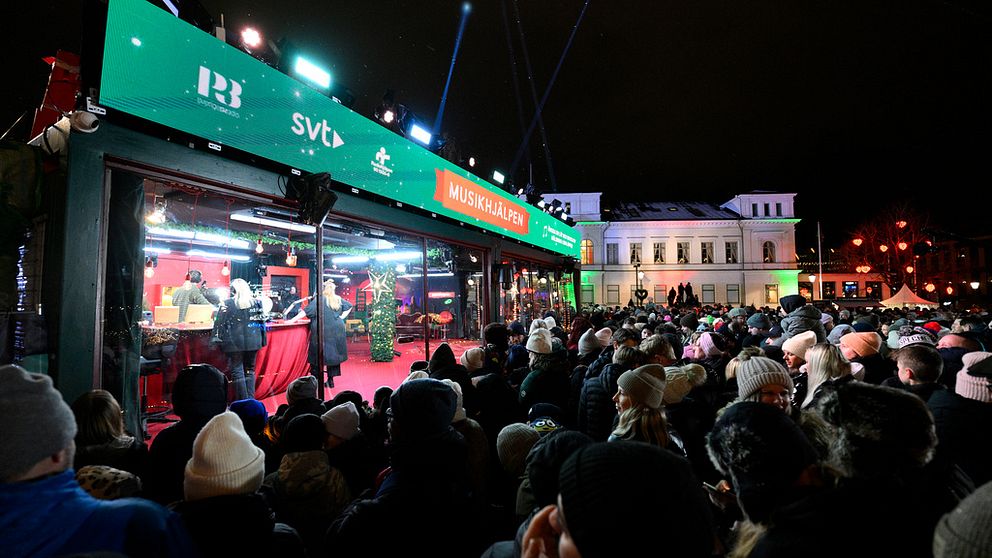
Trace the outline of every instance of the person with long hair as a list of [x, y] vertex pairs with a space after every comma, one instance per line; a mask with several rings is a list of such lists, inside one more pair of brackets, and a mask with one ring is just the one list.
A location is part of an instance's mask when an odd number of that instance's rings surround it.
[[76, 470], [89, 465], [103, 465], [130, 472], [140, 477], [143, 473], [147, 460], [147, 448], [143, 441], [125, 432], [121, 407], [112, 394], [105, 390], [97, 389], [85, 393], [75, 400], [71, 407], [78, 427], [75, 438], [76, 452], [73, 465]]
[[[324, 364], [327, 375], [326, 387], [334, 387], [334, 377], [341, 375], [340, 365], [348, 359], [347, 348], [347, 335], [344, 321], [352, 310], [352, 304], [336, 294], [336, 284], [331, 278], [324, 282], [322, 294], [323, 304], [323, 310], [320, 316], [321, 327], [323, 335], [323, 350]], [[309, 360], [314, 375], [318, 375], [317, 350], [318, 336], [311, 330]], [[314, 324], [319, 304], [309, 304], [292, 319], [296, 320], [306, 317]]]
[[844, 355], [838, 346], [826, 342], [815, 344], [806, 351], [806, 370], [808, 374], [808, 387], [807, 394], [801, 405], [802, 410], [810, 407], [818, 398], [824, 385], [837, 382], [850, 381], [854, 379], [852, 375], [852, 364]]
[[613, 398], [619, 417], [618, 423], [609, 438], [610, 441], [626, 440], [643, 442], [667, 449], [671, 441], [662, 404], [665, 385], [665, 368], [658, 364], [648, 364], [623, 373], [617, 381], [618, 389]]
[[234, 389], [234, 400], [255, 398], [255, 380], [254, 376], [255, 360], [258, 350], [266, 345], [266, 336], [264, 323], [262, 317], [262, 301], [254, 296], [249, 285], [244, 279], [238, 278], [231, 281], [232, 296], [220, 305], [214, 325], [214, 340], [219, 341], [228, 361], [228, 377]]

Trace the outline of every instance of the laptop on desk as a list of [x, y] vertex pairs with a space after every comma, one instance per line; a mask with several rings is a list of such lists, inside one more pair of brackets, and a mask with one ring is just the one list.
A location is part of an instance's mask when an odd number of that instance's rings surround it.
[[198, 323], [205, 324], [212, 324], [213, 320], [213, 314], [215, 307], [209, 304], [190, 304], [187, 309], [184, 321], [186, 323], [194, 324]]
[[179, 306], [155, 306], [153, 312], [153, 323], [157, 325], [162, 324], [171, 324], [179, 322]]

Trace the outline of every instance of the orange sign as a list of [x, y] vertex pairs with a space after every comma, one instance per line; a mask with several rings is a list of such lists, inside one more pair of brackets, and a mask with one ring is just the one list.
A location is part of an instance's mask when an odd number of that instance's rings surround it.
[[446, 169], [435, 169], [437, 178], [434, 199], [438, 201], [446, 208], [493, 225], [505, 228], [520, 235], [527, 235], [529, 228], [529, 213], [523, 206], [507, 199]]

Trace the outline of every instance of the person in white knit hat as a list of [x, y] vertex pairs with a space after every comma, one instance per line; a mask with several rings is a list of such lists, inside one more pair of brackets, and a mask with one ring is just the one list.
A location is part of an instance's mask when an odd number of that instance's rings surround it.
[[[271, 521], [272, 512], [259, 491], [264, 477], [265, 453], [251, 442], [239, 417], [228, 411], [213, 417], [203, 428], [195, 439], [192, 458], [187, 462], [184, 481], [184, 500], [174, 508], [182, 517], [194, 541], [204, 556], [221, 556], [304, 555], [303, 545], [297, 532], [289, 526]], [[217, 536], [225, 532], [232, 536]]]
[[320, 417], [323, 422], [328, 436], [326, 444], [326, 448], [334, 448], [349, 440], [353, 439], [360, 431], [359, 427], [360, 417], [356, 405], [351, 401], [347, 401], [330, 409]]

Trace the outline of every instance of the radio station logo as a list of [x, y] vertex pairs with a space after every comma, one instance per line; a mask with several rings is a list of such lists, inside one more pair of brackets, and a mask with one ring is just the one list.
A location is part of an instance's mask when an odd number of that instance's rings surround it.
[[393, 169], [385, 164], [392, 158], [386, 151], [385, 147], [380, 147], [373, 160], [370, 161], [373, 171], [387, 178], [391, 176]]
[[235, 110], [241, 107], [242, 84], [237, 81], [226, 77], [204, 66], [199, 66], [199, 73], [197, 85], [197, 93], [201, 97], [197, 99], [197, 103], [235, 118], [240, 118], [240, 114]]

